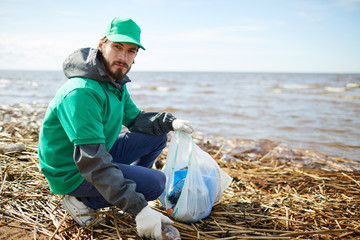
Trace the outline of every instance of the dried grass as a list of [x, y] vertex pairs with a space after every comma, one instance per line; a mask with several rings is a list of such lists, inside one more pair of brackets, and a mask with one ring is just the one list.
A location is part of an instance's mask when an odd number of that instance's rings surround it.
[[[188, 224], [175, 221], [175, 225], [179, 230], [183, 239], [351, 239], [360, 237], [360, 165], [356, 162], [301, 149], [292, 149], [286, 145], [267, 140], [232, 140], [216, 141], [202, 137], [196, 139], [199, 146], [215, 158], [219, 164], [234, 180], [219, 202], [215, 204], [210, 216], [196, 223]], [[106, 208], [95, 214], [103, 220], [99, 225], [88, 228], [79, 227], [62, 207], [61, 196], [56, 196], [51, 193], [44, 177], [39, 170], [37, 151], [38, 132], [46, 106], [20, 105], [18, 106], [0, 106], [0, 142], [8, 144], [22, 142], [27, 146], [24, 151], [0, 152], [0, 194], [0, 227], [10, 227], [28, 230], [29, 239], [37, 239], [44, 236], [49, 239], [140, 239], [136, 233], [135, 223], [133, 217], [115, 208]], [[166, 157], [166, 148], [156, 163], [157, 169], [162, 167]], [[157, 210], [166, 213], [158, 200], [151, 203]]]

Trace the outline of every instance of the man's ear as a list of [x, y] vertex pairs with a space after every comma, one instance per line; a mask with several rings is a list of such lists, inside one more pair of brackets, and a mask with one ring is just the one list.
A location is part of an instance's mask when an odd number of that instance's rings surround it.
[[106, 36], [105, 38], [100, 39], [98, 45], [97, 49], [98, 48], [99, 50], [103, 50], [102, 49], [104, 45], [107, 41], [107, 40]]
[[102, 39], [100, 39], [97, 47], [100, 51], [102, 48], [103, 43]]

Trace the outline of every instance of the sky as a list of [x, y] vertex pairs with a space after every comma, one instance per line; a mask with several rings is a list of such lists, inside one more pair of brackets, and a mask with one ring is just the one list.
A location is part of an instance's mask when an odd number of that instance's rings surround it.
[[21, 70], [62, 70], [62, 63], [71, 52], [82, 47], [96, 47], [107, 25], [116, 17], [127, 17], [133, 19], [141, 28], [141, 43], [147, 49], [138, 53], [131, 71], [185, 71], [278, 72], [321, 73], [360, 73], [360, 0], [148, 0], [104, 1], [64, 0], [60, 1], [48, 0], [0, 0], [0, 69]]

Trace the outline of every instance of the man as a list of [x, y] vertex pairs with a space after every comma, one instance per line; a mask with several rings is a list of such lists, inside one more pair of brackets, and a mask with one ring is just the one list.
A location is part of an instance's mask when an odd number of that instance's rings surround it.
[[[169, 218], [151, 208], [147, 202], [158, 198], [164, 190], [166, 178], [162, 172], [151, 168], [155, 160], [166, 145], [168, 132], [173, 130], [191, 133], [193, 129], [190, 122], [177, 119], [169, 113], [144, 112], [139, 110], [133, 102], [130, 97], [125, 84], [131, 81], [126, 75], [133, 64], [139, 48], [145, 49], [140, 42], [140, 29], [136, 23], [130, 19], [124, 18], [114, 18], [108, 27], [98, 45], [98, 49], [86, 48], [77, 50], [66, 59], [63, 66], [64, 73], [69, 79], [59, 91], [49, 105], [44, 120], [39, 139], [39, 157], [41, 169], [48, 181], [52, 193], [65, 195], [63, 202], [65, 208], [82, 227], [90, 224], [94, 217], [90, 216], [77, 216], [82, 214], [93, 213], [97, 209], [110, 206], [116, 206], [125, 211], [134, 215], [139, 236], [161, 239], [161, 224], [173, 224]], [[123, 124], [131, 131], [120, 134]]]

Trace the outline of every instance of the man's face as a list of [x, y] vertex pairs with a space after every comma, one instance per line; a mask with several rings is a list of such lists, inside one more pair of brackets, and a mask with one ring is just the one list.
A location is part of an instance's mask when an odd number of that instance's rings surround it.
[[108, 40], [102, 41], [101, 39], [98, 47], [102, 53], [105, 60], [105, 66], [111, 79], [114, 80], [123, 78], [130, 70], [135, 58], [137, 54], [138, 46], [134, 44], [130, 43], [118, 43], [112, 42]]

